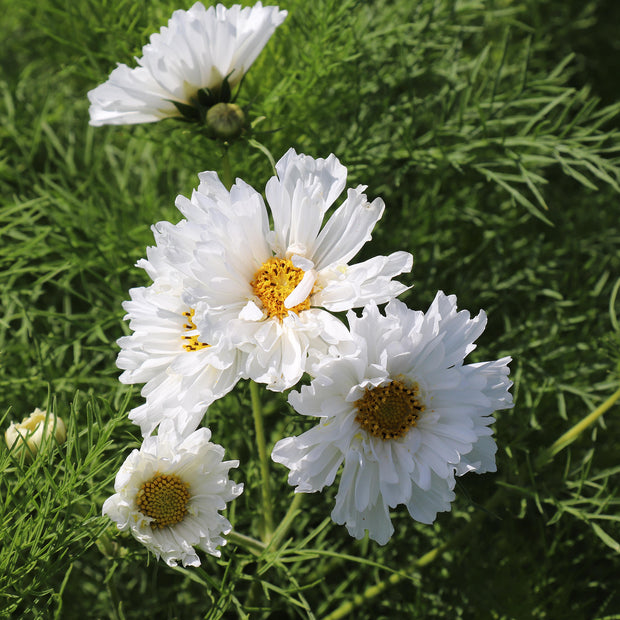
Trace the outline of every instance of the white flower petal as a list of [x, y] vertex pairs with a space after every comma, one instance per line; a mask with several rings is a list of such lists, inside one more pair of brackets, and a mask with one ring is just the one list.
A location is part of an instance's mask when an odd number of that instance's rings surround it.
[[385, 303], [410, 288], [392, 279], [396, 276], [412, 269], [413, 257], [408, 252], [397, 252], [387, 256], [378, 256], [352, 266], [339, 265], [330, 267], [319, 274], [319, 283], [326, 281], [318, 293], [313, 296], [313, 303], [334, 312], [345, 311], [352, 307], [360, 307], [368, 305], [371, 301], [377, 304]]
[[[324, 440], [325, 433], [331, 433], [334, 429], [327, 424], [320, 427], [316, 427], [296, 438], [286, 438], [277, 442], [272, 452], [272, 459], [290, 468], [289, 479], [290, 484], [297, 487], [295, 492], [312, 492], [319, 491], [326, 486], [332, 484], [343, 459], [343, 454], [336, 446]], [[303, 462], [303, 467], [297, 464]]]
[[434, 522], [438, 512], [446, 512], [451, 510], [451, 503], [454, 499], [455, 495], [452, 490], [454, 483], [449, 479], [440, 478], [433, 474], [432, 480], [427, 490], [413, 485], [411, 497], [406, 503], [407, 508], [409, 513], [413, 519], [422, 523], [430, 524]]
[[316, 280], [316, 273], [313, 271], [306, 271], [301, 281], [284, 301], [284, 306], [287, 308], [292, 308], [302, 303], [310, 294]]
[[[370, 538], [383, 545], [387, 543], [394, 530], [390, 520], [387, 505], [380, 501], [369, 504], [364, 500], [364, 508], [360, 510], [358, 506], [359, 502], [356, 492], [362, 489], [370, 489], [373, 485], [372, 473], [376, 473], [373, 468], [364, 476], [360, 471], [363, 465], [363, 460], [353, 452], [352, 458], [346, 458], [335, 506], [332, 512], [332, 518], [336, 523], [346, 525], [349, 534], [360, 540], [367, 530]], [[360, 484], [355, 483], [362, 477]], [[371, 478], [367, 477], [370, 472]]]
[[305, 271], [309, 271], [314, 268], [314, 264], [312, 261], [297, 254], [295, 254], [290, 257], [291, 262], [294, 266]]
[[[169, 269], [161, 275], [154, 273], [156, 279], [150, 287], [131, 289], [131, 300], [124, 304], [133, 334], [117, 340], [121, 348], [116, 364], [124, 371], [119, 379], [126, 383], [145, 383], [141, 394], [147, 398], [147, 403], [133, 410], [129, 417], [140, 426], [143, 436], [149, 435], [166, 416], [178, 415], [185, 433], [195, 430], [208, 406], [215, 400], [228, 393], [242, 376], [244, 362], [242, 353], [225, 338], [214, 335], [212, 341], [206, 343], [194, 324], [187, 314], [193, 309], [182, 301], [183, 275]], [[197, 345], [194, 350], [185, 348], [193, 344]]]
[[385, 205], [379, 197], [371, 203], [368, 202], [366, 196], [363, 192], [364, 186], [360, 186], [355, 189], [349, 189], [345, 201], [330, 218], [317, 238], [313, 254], [313, 259], [317, 266], [317, 270], [321, 270], [335, 263], [346, 263], [358, 253], [361, 248], [371, 237], [371, 232], [375, 225], [382, 215]]
[[254, 301], [248, 301], [248, 302], [241, 312], [239, 314], [239, 318], [244, 320], [253, 322], [262, 320], [265, 316], [265, 313], [258, 307]]
[[285, 256], [290, 250], [307, 253], [310, 257], [325, 213], [344, 188], [346, 180], [346, 170], [333, 154], [326, 159], [314, 159], [290, 149], [276, 164], [277, 177], [273, 177], [267, 184], [265, 193], [273, 215], [275, 238], [273, 244], [274, 252]]

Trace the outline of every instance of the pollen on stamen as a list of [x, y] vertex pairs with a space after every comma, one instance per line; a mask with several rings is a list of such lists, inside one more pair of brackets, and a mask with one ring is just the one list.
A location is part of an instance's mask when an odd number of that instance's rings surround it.
[[181, 522], [188, 513], [187, 506], [190, 499], [189, 485], [175, 474], [157, 474], [141, 486], [136, 497], [137, 509], [144, 515], [153, 519], [150, 524], [153, 529], [161, 529]]
[[[182, 348], [188, 351], [197, 351], [208, 347], [211, 345], [198, 341], [198, 335], [183, 335], [182, 338], [185, 341]], [[183, 312], [183, 316], [187, 319], [187, 323], [183, 324], [183, 329], [187, 331], [195, 331], [197, 328], [193, 321], [194, 313], [194, 309], [190, 309], [189, 311]]]
[[253, 279], [250, 283], [254, 293], [260, 300], [265, 310], [270, 317], [276, 317], [281, 320], [287, 316], [290, 310], [297, 314], [310, 308], [310, 296], [292, 308], [285, 308], [285, 300], [293, 291], [302, 280], [304, 276], [304, 271], [294, 266], [291, 260], [277, 257], [272, 257], [265, 262], [256, 272]]
[[415, 384], [409, 387], [396, 380], [386, 385], [365, 390], [363, 397], [354, 403], [357, 409], [357, 413], [355, 419], [361, 427], [375, 437], [385, 440], [397, 438], [405, 436], [410, 429], [416, 425], [421, 413], [425, 410], [419, 398], [419, 387]]

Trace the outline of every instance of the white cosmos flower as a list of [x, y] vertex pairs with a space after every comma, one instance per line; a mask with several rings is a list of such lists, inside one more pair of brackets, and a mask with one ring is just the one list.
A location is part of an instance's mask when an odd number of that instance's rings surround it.
[[356, 355], [327, 357], [314, 370], [316, 376], [310, 385], [290, 394], [289, 402], [300, 414], [321, 417], [316, 426], [296, 437], [286, 438], [276, 443], [272, 455], [273, 460], [290, 468], [288, 482], [296, 487], [296, 492], [316, 492], [333, 483], [340, 466], [344, 463], [332, 518], [336, 523], [345, 524], [352, 537], [361, 538], [367, 529], [371, 538], [384, 545], [394, 533], [388, 510], [404, 503], [412, 518], [423, 523], [432, 523], [439, 511], [449, 511], [454, 495], [455, 476], [471, 471], [479, 473], [496, 470], [495, 459], [496, 446], [489, 426], [494, 420], [491, 415], [494, 411], [512, 407], [508, 365], [509, 357], [494, 361], [463, 365], [463, 358], [476, 347], [473, 343], [484, 329], [487, 320], [483, 311], [471, 320], [468, 311], [456, 311], [456, 297], [438, 292], [427, 313], [409, 310], [402, 302], [395, 300], [387, 304], [384, 317], [374, 304], [368, 305], [360, 319], [349, 311], [348, 316], [352, 337], [359, 348]]
[[140, 426], [143, 436], [149, 435], [163, 419], [173, 417], [182, 434], [190, 433], [197, 428], [208, 406], [233, 388], [242, 375], [242, 354], [221, 334], [214, 340], [206, 342], [199, 335], [193, 320], [194, 309], [183, 302], [183, 276], [161, 261], [161, 253], [155, 248], [148, 248], [149, 260], [140, 260], [138, 265], [145, 269], [154, 280], [152, 286], [130, 289], [131, 300], [123, 303], [133, 333], [118, 340], [121, 349], [117, 361], [118, 367], [124, 370], [120, 377], [122, 383], [145, 383], [141, 393], [148, 401], [131, 411], [128, 417]]
[[254, 7], [233, 6], [229, 9], [220, 4], [207, 9], [198, 1], [188, 11], [178, 10], [174, 12], [167, 26], [151, 35], [149, 44], [143, 46], [143, 56], [136, 59], [139, 66], [133, 69], [120, 63], [106, 82], [88, 93], [91, 125], [149, 123], [180, 114], [173, 102], [192, 106], [200, 89], [219, 90], [226, 76], [231, 88], [238, 84], [276, 29], [288, 14], [274, 6], [263, 7], [259, 1]]
[[327, 353], [329, 347], [350, 340], [345, 325], [331, 313], [363, 306], [371, 301], [385, 303], [408, 288], [392, 278], [412, 268], [412, 256], [406, 252], [396, 252], [388, 256], [378, 256], [350, 266], [351, 260], [371, 237], [371, 233], [385, 206], [380, 198], [368, 203], [363, 186], [348, 190], [346, 198], [323, 226], [326, 213], [345, 187], [346, 171], [334, 155], [317, 160], [290, 149], [276, 165], [277, 175], [267, 182], [266, 193], [273, 220], [273, 230], [261, 194], [239, 179], [229, 193], [213, 172], [199, 174], [200, 184], [190, 200], [180, 196], [176, 203], [187, 219], [175, 226], [162, 222], [155, 227], [158, 246], [176, 268], [186, 274], [189, 284], [184, 300], [195, 309], [194, 322], [200, 334], [208, 340], [224, 333], [247, 355], [244, 375], [279, 392], [293, 386], [313, 361]]
[[166, 420], [160, 425], [158, 435], [145, 438], [140, 450], [134, 450], [122, 465], [116, 477], [115, 494], [106, 500], [102, 512], [116, 522], [119, 530], [130, 530], [134, 537], [170, 566], [176, 566], [179, 560], [186, 566], [197, 566], [201, 563], [194, 546], [218, 557], [222, 554], [217, 547], [227, 544], [222, 535], [231, 532], [231, 524], [218, 512], [225, 509], [226, 503], [239, 496], [244, 487], [229, 480], [228, 473], [231, 468], [238, 466], [238, 461], [223, 461], [224, 449], [220, 446], [210, 442], [211, 432], [206, 428], [201, 428], [186, 437], [180, 436], [171, 420]]

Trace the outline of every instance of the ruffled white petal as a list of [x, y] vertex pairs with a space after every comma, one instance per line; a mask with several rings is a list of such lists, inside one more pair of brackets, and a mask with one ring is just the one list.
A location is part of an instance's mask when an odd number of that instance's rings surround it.
[[306, 271], [301, 281], [284, 301], [285, 308], [292, 308], [304, 302], [306, 298], [310, 295], [316, 280], [316, 273], [313, 271]]
[[194, 431], [198, 428], [204, 414], [204, 410], [197, 409], [193, 410], [189, 410], [181, 406], [166, 407], [161, 405], [153, 406], [152, 402], [150, 401], [133, 409], [129, 413], [129, 419], [135, 424], [140, 426], [143, 436], [147, 437], [165, 420], [172, 420], [177, 426], [180, 433], [185, 435]]
[[164, 118], [177, 115], [177, 110], [173, 103], [169, 101], [170, 93], [163, 89], [148, 70], [141, 67], [130, 69], [126, 64], [120, 64], [111, 73], [106, 83], [100, 85], [88, 93], [90, 104], [90, 125], [99, 126], [107, 124], [134, 124], [155, 122]]
[[267, 184], [265, 193], [273, 215], [274, 233], [272, 240], [272, 247], [275, 253], [284, 256], [295, 253], [302, 254], [309, 257], [313, 255], [316, 241], [325, 213], [344, 188], [346, 180], [346, 169], [333, 154], [326, 159], [314, 159], [289, 149], [276, 165], [277, 176], [270, 179]]
[[337, 472], [344, 459], [344, 448], [348, 447], [354, 422], [346, 417], [325, 419], [321, 424], [294, 438], [290, 437], [276, 442], [271, 455], [273, 460], [284, 465], [290, 469], [288, 481], [292, 485], [297, 487], [295, 492], [316, 492], [333, 483]]
[[392, 279], [398, 275], [411, 270], [413, 262], [412, 254], [400, 251], [387, 256], [377, 256], [360, 263], [351, 266], [343, 265], [333, 265], [323, 270], [319, 275], [318, 280], [320, 288], [313, 298], [314, 303], [334, 312], [346, 311], [352, 307], [356, 308], [365, 306], [371, 303], [381, 304], [393, 299], [410, 288]]
[[345, 264], [356, 255], [364, 244], [371, 239], [371, 232], [386, 207], [380, 197], [369, 203], [363, 191], [366, 186], [360, 186], [354, 189], [348, 189], [347, 198], [331, 217], [321, 231], [314, 247], [313, 257], [318, 271], [333, 264]]
[[377, 497], [376, 491], [378, 484], [377, 471], [375, 467], [365, 467], [365, 461], [360, 453], [353, 451], [347, 455], [336, 499], [336, 503], [331, 515], [333, 520], [337, 523], [346, 525], [349, 535], [361, 540], [367, 531], [372, 539], [383, 545], [388, 542], [394, 531], [389, 515], [388, 506]]
[[411, 497], [405, 504], [409, 513], [413, 519], [422, 523], [430, 524], [435, 521], [438, 512], [449, 512], [451, 509], [451, 503], [455, 497], [453, 490], [454, 483], [452, 478], [447, 479], [441, 478], [433, 474], [427, 490], [413, 484]]

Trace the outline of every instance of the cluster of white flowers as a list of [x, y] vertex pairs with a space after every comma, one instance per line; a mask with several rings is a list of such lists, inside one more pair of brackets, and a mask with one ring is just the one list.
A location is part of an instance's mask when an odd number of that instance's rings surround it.
[[[152, 286], [130, 290], [131, 300], [124, 304], [133, 334], [118, 341], [122, 349], [117, 364], [124, 371], [120, 380], [127, 383], [143, 383], [144, 404], [134, 409], [128, 417], [139, 426], [145, 439], [140, 449], [132, 452], [116, 476], [115, 494], [106, 501], [102, 511], [170, 565], [200, 565], [195, 546], [217, 557], [232, 526], [219, 512], [244, 489], [228, 479], [228, 470], [239, 465], [238, 461], [223, 461], [224, 448], [210, 442], [211, 434], [207, 428], [198, 428], [207, 406], [231, 390], [244, 372], [245, 352], [233, 346], [227, 329], [209, 333], [208, 342], [196, 324], [201, 315], [196, 301], [187, 301], [189, 283], [200, 285], [200, 278], [189, 279], [190, 258], [203, 244], [200, 226], [182, 225], [168, 229], [163, 223], [157, 235], [159, 246], [148, 250], [148, 259], [139, 263], [153, 279]], [[151, 123], [169, 117], [192, 116], [197, 108], [205, 113], [223, 105], [216, 118], [224, 135], [236, 133], [244, 117], [238, 106], [229, 103], [232, 88], [238, 85], [287, 12], [258, 3], [252, 8], [205, 7], [199, 1], [187, 11], [175, 10], [167, 26], [152, 36], [134, 70], [121, 63], [111, 74], [108, 81], [89, 92], [91, 125]], [[216, 184], [215, 191], [224, 190]]]
[[[467, 311], [457, 311], [456, 298], [439, 291], [427, 312], [411, 310], [395, 298], [409, 288], [393, 279], [412, 269], [412, 254], [402, 251], [352, 264], [385, 210], [382, 199], [367, 200], [365, 185], [347, 189], [344, 201], [336, 204], [346, 185], [347, 170], [333, 154], [322, 160], [289, 150], [276, 164], [276, 174], [265, 185], [266, 206], [261, 194], [238, 178], [229, 191], [214, 172], [199, 173], [199, 185], [190, 198], [179, 196], [176, 205], [184, 217], [177, 225], [161, 221], [153, 227], [155, 244], [138, 264], [152, 278], [151, 286], [132, 289], [125, 307], [132, 334], [121, 339], [118, 361], [124, 383], [142, 383], [145, 402], [129, 414], [145, 438], [141, 449], [132, 453], [116, 476], [116, 494], [104, 504], [104, 512], [170, 564], [198, 565], [195, 545], [215, 555], [231, 525], [218, 512], [244, 488], [228, 480], [228, 470], [239, 462], [222, 462], [223, 448], [210, 442], [210, 432], [199, 425], [209, 405], [232, 390], [240, 379], [250, 379], [280, 393], [296, 386], [306, 372], [312, 382], [289, 394], [289, 402], [299, 414], [318, 418], [316, 426], [298, 436], [277, 441], [271, 458], [290, 469], [289, 480], [297, 492], [316, 492], [333, 483], [342, 467], [332, 518], [358, 539], [366, 535], [384, 545], [394, 533], [388, 510], [404, 503], [413, 519], [432, 524], [438, 512], [450, 510], [456, 475], [494, 471], [496, 446], [490, 428], [495, 410], [512, 407], [507, 359], [464, 365], [487, 321], [482, 311], [473, 320]], [[194, 6], [189, 12], [175, 11], [167, 29], [152, 37], [136, 70], [120, 65], [107, 82], [90, 93], [92, 124], [150, 122], [176, 113], [173, 101], [190, 104], [199, 89], [217, 90], [225, 79], [237, 83], [287, 12], [258, 4], [251, 9]], [[348, 327], [336, 316], [347, 311]]]

